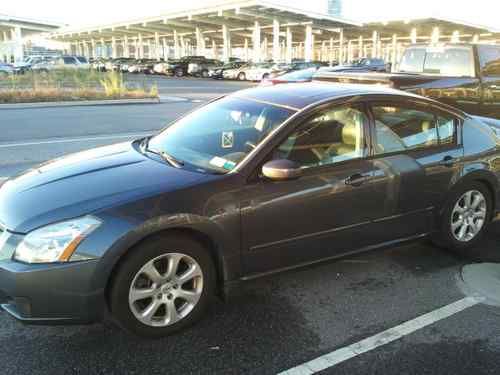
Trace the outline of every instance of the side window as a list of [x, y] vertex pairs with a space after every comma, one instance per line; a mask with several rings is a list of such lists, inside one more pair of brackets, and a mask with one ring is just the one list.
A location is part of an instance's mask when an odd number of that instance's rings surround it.
[[433, 114], [412, 109], [393, 106], [380, 105], [372, 107], [375, 121], [376, 141], [375, 149], [378, 154], [394, 152], [414, 149], [436, 145], [438, 144], [438, 134], [434, 115]]
[[438, 145], [454, 144], [456, 138], [456, 129], [457, 121], [453, 116], [439, 115], [414, 109], [394, 106], [377, 105], [372, 107], [375, 121], [375, 131], [376, 135], [375, 150], [377, 154], [381, 154], [423, 148]]
[[456, 127], [456, 120], [452, 117], [436, 116], [439, 144], [450, 144], [454, 143], [455, 139]]
[[366, 144], [363, 133], [363, 127], [367, 120], [365, 113], [357, 109], [349, 107], [339, 107], [314, 116], [296, 130], [275, 152], [274, 159], [287, 159], [293, 161], [306, 168], [331, 164], [347, 160], [359, 158], [365, 156]]

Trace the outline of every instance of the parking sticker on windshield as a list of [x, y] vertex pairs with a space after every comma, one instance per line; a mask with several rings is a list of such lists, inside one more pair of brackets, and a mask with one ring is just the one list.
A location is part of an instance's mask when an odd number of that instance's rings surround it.
[[216, 156], [210, 160], [210, 164], [215, 166], [219, 168], [222, 168], [226, 170], [233, 170], [236, 165], [237, 164], [229, 160], [219, 157]]
[[232, 132], [222, 132], [222, 148], [232, 148], [234, 144], [234, 133]]

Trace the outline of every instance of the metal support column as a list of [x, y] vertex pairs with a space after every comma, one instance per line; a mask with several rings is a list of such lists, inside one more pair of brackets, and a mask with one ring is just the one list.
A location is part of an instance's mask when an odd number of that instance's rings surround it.
[[224, 62], [229, 62], [229, 61], [231, 57], [231, 37], [230, 32], [228, 26], [224, 24], [222, 27], [223, 41], [223, 56], [222, 58]]
[[286, 30], [286, 61], [287, 63], [291, 63], [292, 62], [293, 54], [293, 36], [292, 31], [290, 27], [287, 27]]
[[281, 60], [280, 39], [280, 25], [278, 20], [274, 18], [273, 23], [273, 58], [274, 62], [277, 62]]
[[259, 21], [255, 21], [254, 25], [253, 36], [253, 42], [252, 40], [253, 48], [253, 62], [260, 62], [261, 60], [261, 30]]
[[313, 51], [314, 47], [313, 42], [313, 30], [312, 25], [309, 24], [305, 26], [305, 30], [304, 51], [304, 58], [306, 62], [309, 62], [313, 60]]

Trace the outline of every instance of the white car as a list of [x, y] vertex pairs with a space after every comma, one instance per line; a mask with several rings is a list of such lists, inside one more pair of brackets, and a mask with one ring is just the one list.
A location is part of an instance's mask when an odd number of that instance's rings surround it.
[[269, 77], [274, 70], [275, 63], [257, 63], [252, 65], [245, 69], [239, 74], [238, 79], [242, 80], [253, 81], [260, 81]]
[[169, 68], [169, 64], [166, 62], [161, 62], [154, 65], [153, 69], [156, 74], [165, 75], [167, 74], [167, 69]]
[[223, 70], [222, 74], [222, 78], [224, 79], [233, 80], [237, 79], [240, 80], [246, 80], [246, 76], [245, 71], [252, 65], [246, 64], [245, 65], [231, 69], [227, 69]]

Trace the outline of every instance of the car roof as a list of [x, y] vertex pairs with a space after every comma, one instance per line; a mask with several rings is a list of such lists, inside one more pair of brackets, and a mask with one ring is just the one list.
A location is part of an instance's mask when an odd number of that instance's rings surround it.
[[394, 89], [378, 85], [325, 83], [312, 81], [311, 83], [292, 83], [280, 85], [252, 88], [240, 91], [232, 95], [253, 100], [260, 101], [300, 110], [312, 104], [326, 100], [358, 95], [374, 95], [372, 94], [395, 95], [401, 97], [428, 99], [409, 93]]

